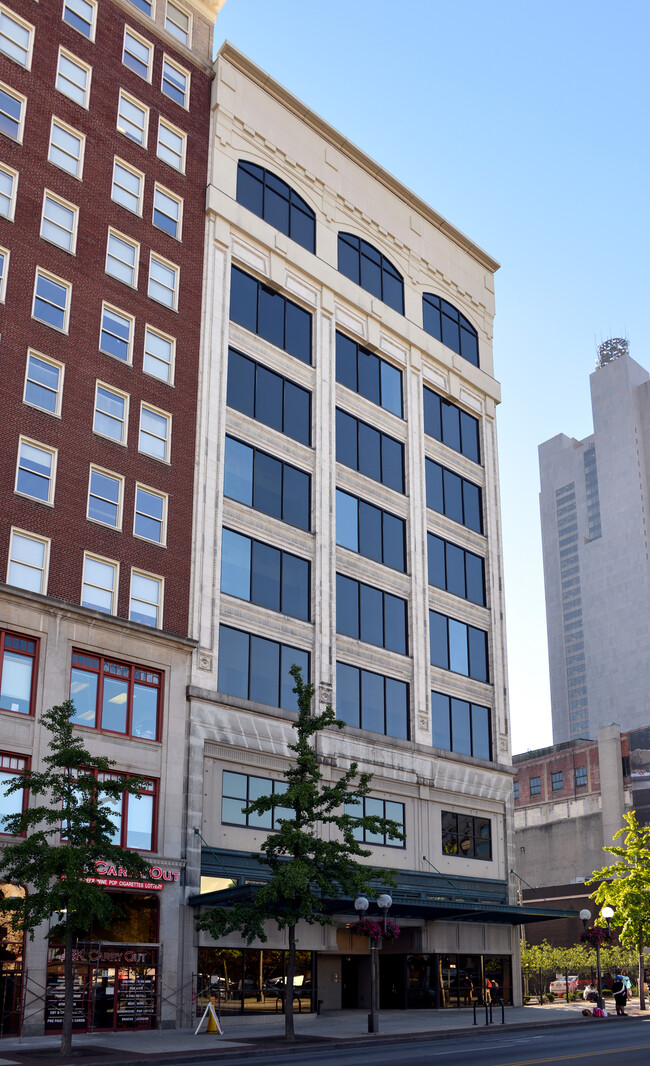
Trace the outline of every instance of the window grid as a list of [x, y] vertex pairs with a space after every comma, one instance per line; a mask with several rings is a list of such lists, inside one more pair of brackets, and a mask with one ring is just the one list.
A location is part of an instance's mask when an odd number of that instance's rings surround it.
[[78, 218], [78, 208], [46, 189], [44, 194], [41, 221], [40, 236], [44, 239], [70, 253], [75, 255]]
[[311, 479], [309, 474], [262, 451], [230, 437], [226, 437], [224, 495], [289, 524], [309, 531], [311, 518]]
[[288, 787], [287, 782], [253, 775], [242, 774], [224, 770], [222, 776], [222, 791], [221, 822], [225, 825], [235, 825], [249, 828], [277, 830], [281, 820], [293, 820], [294, 811], [278, 805], [261, 814], [257, 813], [244, 814], [245, 810], [253, 800], [266, 795], [280, 795], [286, 793]]
[[135, 319], [130, 315], [106, 303], [103, 302], [100, 329], [99, 350], [121, 361], [129, 364], [132, 362], [133, 338]]
[[586, 765], [577, 767], [575, 769], [575, 787], [583, 787], [587, 786], [588, 781], [587, 776], [587, 767]]
[[4, 5], [0, 3], [0, 52], [27, 70], [31, 70], [34, 34], [34, 27]]
[[81, 606], [115, 616], [117, 608], [117, 599], [119, 583], [119, 562], [85, 552], [83, 562], [81, 601]]
[[[0, 756], [0, 834], [8, 836], [8, 831], [5, 825], [5, 819], [15, 815], [21, 815], [26, 809], [28, 805], [29, 790], [25, 788], [13, 792], [9, 796], [5, 795], [5, 790], [14, 780], [16, 776], [22, 776], [30, 765], [30, 758], [7, 752], [2, 752]], [[12, 834], [14, 839], [25, 836], [24, 832], [20, 834]]]
[[16, 493], [52, 506], [54, 502], [57, 450], [20, 436], [19, 442], [15, 488]]
[[428, 564], [428, 585], [439, 588], [468, 600], [481, 606], [485, 606], [485, 579], [484, 570], [485, 562], [483, 558], [428, 531], [427, 536]]
[[140, 246], [137, 242], [114, 230], [109, 229], [108, 234], [105, 269], [106, 273], [127, 285], [133, 288], [137, 288], [137, 282]]
[[423, 327], [425, 331], [475, 366], [479, 367], [478, 333], [468, 319], [464, 316], [451, 304], [439, 296], [425, 292], [422, 299]]
[[224, 527], [222, 537], [221, 591], [238, 598], [306, 621], [310, 620], [310, 562], [293, 554]]
[[489, 819], [451, 812], [443, 811], [441, 815], [442, 843], [442, 851], [444, 855], [488, 861], [492, 861], [491, 823]]
[[426, 501], [427, 507], [478, 533], [483, 533], [482, 497], [481, 487], [431, 459], [425, 457]]
[[148, 287], [148, 294], [150, 298], [174, 311], [178, 310], [180, 267], [156, 254], [151, 251], [150, 256]]
[[293, 692], [294, 682], [289, 672], [292, 665], [299, 665], [302, 670], [303, 681], [309, 681], [310, 671], [310, 656], [307, 651], [235, 629], [229, 626], [220, 625], [219, 652], [218, 691], [229, 695], [293, 711], [298, 711], [295, 693]]
[[123, 64], [147, 82], [151, 82], [153, 59], [153, 45], [129, 27], [125, 25], [122, 58]]
[[33, 715], [36, 691], [38, 643], [36, 639], [12, 632], [0, 629], [0, 646], [2, 653], [0, 660], [0, 708], [25, 715]]
[[128, 138], [146, 149], [148, 138], [149, 116], [149, 108], [121, 89], [118, 96], [117, 129]]
[[429, 615], [430, 641], [430, 661], [433, 666], [466, 676], [485, 683], [489, 681], [487, 638], [487, 632], [471, 625], [430, 610]]
[[80, 180], [82, 179], [85, 148], [85, 136], [53, 116], [51, 125], [48, 158], [49, 162]]
[[402, 373], [385, 360], [362, 346], [337, 330], [336, 335], [336, 381], [401, 418], [403, 418]]
[[404, 519], [341, 490], [336, 489], [336, 544], [402, 572], [406, 572], [406, 554], [405, 543], [406, 523]]
[[126, 446], [127, 436], [129, 399], [128, 395], [112, 388], [101, 381], [96, 381], [96, 388], [93, 427], [93, 432]]
[[122, 529], [122, 521], [124, 478], [120, 475], [96, 466], [90, 466], [87, 508], [86, 517], [90, 521], [117, 529]]
[[168, 498], [166, 494], [157, 491], [141, 484], [137, 484], [135, 493], [134, 526], [133, 530], [134, 536], [165, 546], [166, 538]]
[[64, 0], [62, 18], [66, 22], [89, 40], [94, 41], [97, 9], [96, 0]]
[[68, 327], [71, 287], [69, 283], [37, 267], [36, 271], [32, 317], [56, 330], [67, 333]]
[[311, 446], [311, 393], [287, 378], [243, 355], [229, 347], [228, 363], [227, 405], [306, 445]]
[[[405, 834], [405, 807], [403, 803], [367, 796], [360, 799], [355, 803], [350, 802], [344, 805], [344, 813], [352, 818], [367, 817], [372, 816], [389, 820], [397, 823], [402, 834]], [[390, 835], [389, 830], [376, 832], [358, 825], [353, 830], [354, 839], [365, 844], [404, 849], [406, 845], [405, 835], [401, 838]]]
[[11, 531], [7, 573], [7, 583], [40, 594], [46, 594], [48, 578], [50, 546], [50, 538], [44, 538], [14, 527]]
[[171, 436], [171, 424], [172, 418], [170, 414], [141, 402], [138, 451], [166, 463], [170, 462]]
[[480, 464], [479, 420], [435, 392], [430, 388], [424, 385], [423, 390], [424, 416], [424, 433], [430, 436], [475, 462]]
[[162, 628], [164, 581], [163, 577], [132, 568], [129, 604], [129, 619], [136, 622], [156, 628]]
[[490, 761], [492, 757], [492, 737], [490, 708], [438, 692], [431, 692], [432, 745], [441, 749]]
[[336, 573], [336, 628], [339, 633], [404, 655], [408, 655], [408, 606], [406, 601], [394, 595], [341, 574]]
[[4, 134], [13, 140], [22, 143], [23, 137], [26, 106], [26, 97], [17, 93], [8, 86], [0, 83], [0, 133]]
[[309, 365], [312, 360], [312, 315], [297, 304], [233, 265], [231, 272], [230, 318], [242, 326]]
[[58, 60], [55, 85], [57, 90], [65, 96], [82, 107], [88, 110], [89, 104], [92, 71], [90, 66], [62, 48], [59, 48]]
[[315, 213], [308, 205], [288, 184], [266, 169], [248, 161], [240, 160], [238, 164], [236, 197], [238, 202], [311, 252], [315, 252]]
[[64, 365], [45, 356], [41, 353], [30, 349], [27, 358], [23, 399], [25, 403], [60, 418], [64, 373]]
[[[18, 172], [10, 168], [3, 164], [0, 164], [0, 216], [9, 221], [14, 221], [17, 188], [18, 184]], [[1, 129], [1, 118], [0, 120], [0, 131]]]
[[531, 777], [529, 780], [529, 791], [531, 796], [541, 794], [541, 779], [538, 775], [537, 777]]
[[168, 384], [173, 384], [174, 376], [175, 354], [176, 340], [151, 326], [146, 324], [143, 363], [143, 371]]
[[557, 772], [551, 772], [551, 785], [552, 791], [559, 791], [563, 789], [563, 771]]
[[337, 662], [337, 716], [349, 726], [363, 729], [380, 734], [409, 740], [409, 685], [404, 681], [382, 675], [342, 662]]
[[159, 671], [74, 649], [72, 656], [70, 697], [75, 703], [76, 713], [72, 721], [79, 726], [156, 741], [160, 738], [162, 703], [163, 675]]
[[391, 436], [356, 418], [347, 412], [336, 408], [336, 461], [400, 493], [404, 494], [404, 447], [402, 443]]
[[[140, 797], [139, 799], [126, 792], [116, 801], [109, 801], [114, 810], [113, 818], [115, 829], [113, 842], [121, 847], [141, 851], [152, 852], [156, 850], [158, 799], [158, 781], [153, 779], [142, 779], [142, 785], [138, 790]], [[122, 776], [131, 776], [116, 773], [95, 771], [98, 781], [102, 781]]]
[[340, 232], [338, 236], [338, 270], [351, 280], [358, 284], [372, 295], [380, 299], [399, 313], [404, 314], [403, 280], [401, 275], [389, 260], [370, 243], [352, 234]]

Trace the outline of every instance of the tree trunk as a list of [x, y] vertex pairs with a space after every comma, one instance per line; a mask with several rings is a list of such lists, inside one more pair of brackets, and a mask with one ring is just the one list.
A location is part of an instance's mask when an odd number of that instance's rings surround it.
[[287, 960], [287, 969], [285, 985], [285, 1038], [291, 1041], [295, 1040], [294, 1024], [293, 1001], [296, 944], [295, 937], [295, 925], [288, 926], [289, 938], [289, 950]]
[[638, 982], [639, 1004], [640, 1010], [644, 1011], [646, 1009], [645, 992], [645, 984], [644, 980], [645, 974], [643, 944], [643, 927], [641, 923], [639, 926], [638, 951]]
[[73, 939], [73, 931], [68, 919], [65, 943], [64, 966], [64, 1002], [60, 1051], [61, 1056], [69, 1056], [72, 1048], [72, 1031], [74, 1004], [73, 963], [72, 959]]

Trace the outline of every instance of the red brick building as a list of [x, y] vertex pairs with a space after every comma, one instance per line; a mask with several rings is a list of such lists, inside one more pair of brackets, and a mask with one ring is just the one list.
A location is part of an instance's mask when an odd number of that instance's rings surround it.
[[[79, 972], [78, 1029], [176, 1023], [184, 1008], [180, 986], [183, 761], [185, 693], [193, 644], [188, 638], [196, 403], [198, 381], [213, 22], [223, 0], [11, 0], [0, 4], [0, 326], [3, 373], [0, 382], [4, 453], [0, 474], [0, 821], [14, 810], [1, 785], [39, 760], [47, 742], [37, 722], [43, 710], [72, 696], [87, 747], [114, 760], [118, 771], [147, 776], [142, 804], [124, 805], [116, 819], [123, 843], [149, 856], [163, 890], [120, 893], [142, 954], [141, 966], [109, 966], [108, 987], [97, 1002], [95, 971], [90, 955]], [[12, 994], [4, 999], [3, 1031], [55, 1029], [60, 965], [39, 935], [26, 949], [14, 938], [2, 971], [10, 970]], [[137, 986], [147, 990], [136, 1008], [131, 994]], [[43, 1014], [42, 987], [49, 989]]]

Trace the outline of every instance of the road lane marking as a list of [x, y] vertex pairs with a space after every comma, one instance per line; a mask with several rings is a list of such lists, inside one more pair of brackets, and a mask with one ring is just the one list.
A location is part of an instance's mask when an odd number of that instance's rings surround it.
[[570, 1059], [588, 1058], [597, 1056], [617, 1054], [621, 1052], [626, 1052], [634, 1050], [648, 1050], [648, 1044], [620, 1047], [596, 1051], [582, 1052], [583, 1053], [568, 1051], [564, 1054], [551, 1057], [522, 1060], [507, 1063], [495, 1064], [495, 1066], [536, 1066], [540, 1064], [554, 1062], [561, 1062]]

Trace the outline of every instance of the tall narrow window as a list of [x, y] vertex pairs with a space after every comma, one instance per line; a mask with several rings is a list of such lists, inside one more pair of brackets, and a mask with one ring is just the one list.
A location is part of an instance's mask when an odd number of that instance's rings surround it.
[[112, 200], [137, 215], [141, 215], [144, 190], [144, 174], [117, 157], [114, 160], [111, 194]]
[[336, 332], [336, 381], [396, 415], [402, 418], [402, 372], [386, 361], [358, 344], [342, 333]]
[[62, 18], [66, 22], [84, 36], [91, 40], [95, 39], [95, 28], [97, 5], [93, 0], [64, 0]]
[[154, 225], [177, 239], [181, 237], [182, 216], [183, 200], [156, 183], [154, 192], [153, 209], [153, 216], [152, 220]]
[[62, 122], [56, 118], [52, 118], [48, 158], [51, 163], [75, 177], [81, 180], [82, 176], [85, 141], [85, 136]]
[[46, 594], [47, 588], [50, 542], [48, 538], [39, 537], [19, 529], [14, 528], [11, 532], [7, 578], [7, 583], [37, 593]]
[[166, 55], [163, 60], [161, 89], [164, 94], [181, 106], [187, 109], [189, 105], [189, 93], [190, 77], [189, 73], [177, 64]]
[[175, 348], [176, 343], [175, 339], [147, 325], [145, 329], [145, 337], [143, 367], [143, 371], [169, 384], [173, 384], [174, 370]]
[[157, 156], [162, 160], [179, 172], [184, 173], [187, 141], [187, 135], [161, 117], [159, 121], [157, 147]]
[[16, 196], [18, 181], [18, 172], [0, 163], [0, 217], [4, 218], [11, 222], [14, 219]]
[[96, 389], [93, 431], [98, 434], [113, 440], [121, 444], [126, 444], [128, 420], [128, 395], [97, 381]]
[[138, 447], [140, 451], [164, 462], [170, 462], [171, 434], [171, 414], [159, 410], [142, 403], [140, 418], [139, 443]]
[[127, 26], [125, 27], [122, 59], [122, 63], [143, 79], [150, 82], [153, 59], [153, 45]]
[[133, 317], [105, 303], [102, 306], [102, 312], [100, 332], [100, 350], [128, 364], [132, 361], [132, 349], [134, 322]]
[[166, 542], [167, 495], [141, 485], [136, 485], [134, 521], [134, 535], [161, 545]]
[[164, 578], [133, 569], [131, 575], [131, 583], [129, 609], [129, 619], [156, 628], [162, 628], [162, 611]]
[[91, 68], [85, 63], [62, 48], [59, 51], [56, 79], [56, 87], [61, 93], [81, 106], [87, 109], [89, 105], [91, 78]]
[[0, 84], [0, 133], [1, 133], [18, 142], [22, 144], [26, 105], [26, 98], [15, 92], [7, 86]]
[[24, 393], [24, 402], [56, 416], [60, 415], [64, 370], [64, 365], [48, 358], [37, 352], [29, 350], [27, 360]]
[[118, 103], [117, 130], [146, 149], [147, 145], [149, 118], [149, 108], [127, 94], [124, 90], [120, 89]]
[[40, 236], [64, 250], [74, 254], [76, 247], [78, 208], [45, 189], [43, 203]]
[[165, 29], [175, 37], [182, 43], [189, 46], [191, 37], [191, 15], [179, 5], [171, 1], [173, 0], [167, 0], [165, 23]]
[[179, 283], [180, 268], [176, 265], [151, 252], [150, 259], [148, 294], [151, 298], [173, 310], [177, 310], [178, 305]]
[[0, 708], [23, 714], [34, 714], [35, 682], [38, 645], [38, 641], [20, 634], [9, 633], [0, 631], [0, 648], [2, 649], [0, 661]]
[[15, 491], [18, 493], [47, 504], [54, 503], [54, 497], [57, 451], [56, 450], [21, 437], [19, 444]]
[[5, 299], [10, 253], [8, 249], [0, 248], [0, 303], [4, 303]]
[[108, 614], [115, 614], [117, 607], [117, 597], [119, 570], [119, 563], [111, 560], [85, 553], [83, 567], [81, 605]]
[[139, 258], [139, 244], [117, 231], [109, 230], [106, 257], [106, 273], [132, 287], [137, 287], [138, 262]]
[[71, 288], [70, 284], [38, 268], [36, 274], [33, 307], [32, 314], [35, 319], [62, 332], [67, 332], [68, 324]]
[[15, 13], [9, 10], [4, 4], [0, 4], [0, 52], [20, 65], [29, 70], [31, 66], [34, 32], [34, 27]]
[[98, 467], [91, 466], [89, 480], [87, 512], [87, 518], [91, 521], [117, 529], [121, 529], [122, 523], [122, 509], [124, 482], [124, 477]]

